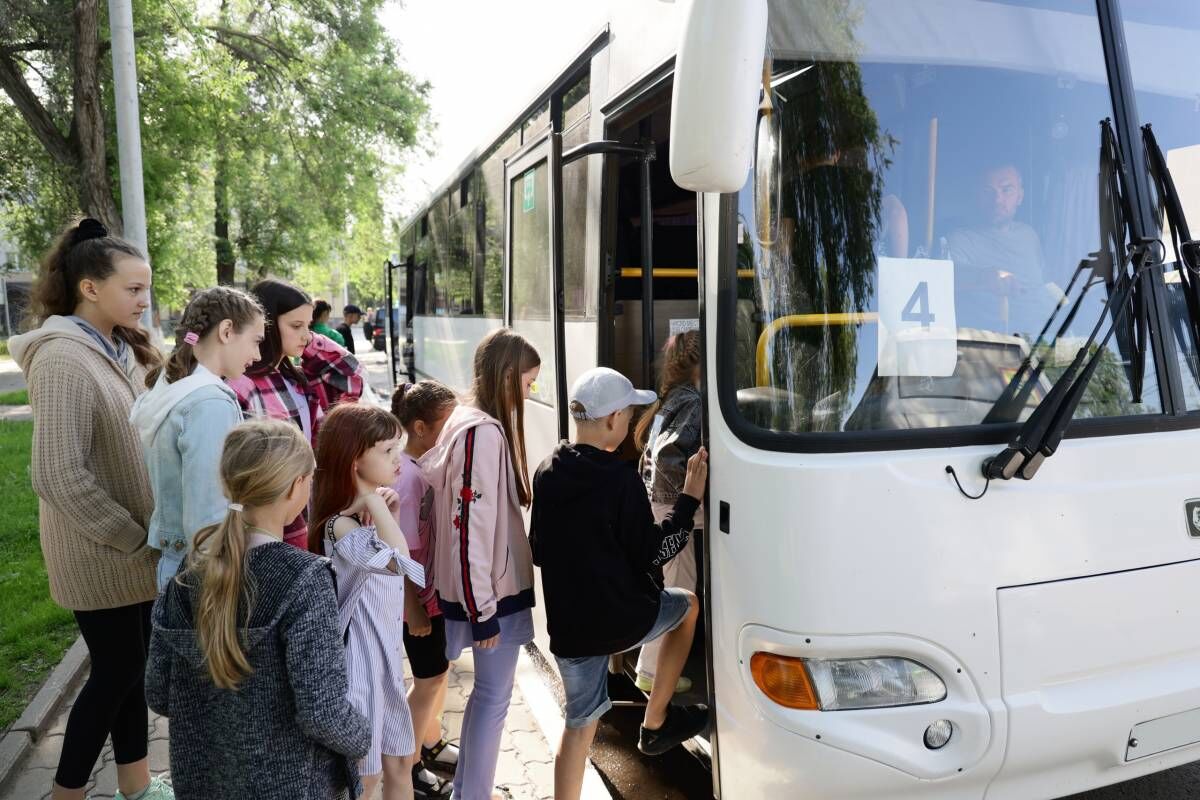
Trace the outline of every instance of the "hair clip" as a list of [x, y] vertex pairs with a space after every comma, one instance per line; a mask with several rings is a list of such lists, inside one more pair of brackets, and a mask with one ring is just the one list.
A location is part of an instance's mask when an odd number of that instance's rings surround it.
[[240, 513], [244, 511], [244, 507], [243, 504], [237, 503], [230, 503], [227, 508], [231, 511]]
[[198, 343], [199, 337], [197, 333], [193, 331], [188, 331], [185, 336], [183, 340], [186, 344], [195, 346], [194, 345]]

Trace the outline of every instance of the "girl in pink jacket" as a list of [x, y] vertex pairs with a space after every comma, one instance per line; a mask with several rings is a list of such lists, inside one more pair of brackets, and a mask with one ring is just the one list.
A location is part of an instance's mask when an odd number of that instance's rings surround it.
[[467, 646], [473, 649], [475, 676], [474, 687], [464, 713], [459, 759], [454, 779], [454, 797], [464, 800], [492, 800], [493, 786], [501, 735], [508, 709], [520, 647], [534, 638], [531, 609], [534, 604], [532, 559], [522, 514], [531, 497], [524, 445], [524, 402], [541, 367], [537, 351], [523, 337], [508, 329], [498, 329], [484, 338], [475, 352], [472, 395], [469, 404], [458, 406], [449, 416], [436, 443], [418, 462], [435, 495], [436, 532], [434, 582], [445, 621], [448, 659], [456, 659]]

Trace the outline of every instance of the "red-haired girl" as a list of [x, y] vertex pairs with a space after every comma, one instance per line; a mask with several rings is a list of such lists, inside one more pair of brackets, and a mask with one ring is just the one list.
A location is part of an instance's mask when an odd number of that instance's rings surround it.
[[372, 732], [371, 749], [360, 765], [365, 797], [372, 797], [382, 776], [384, 800], [412, 800], [413, 789], [409, 758], [416, 749], [410, 709], [406, 699], [402, 657], [404, 591], [405, 575], [418, 587], [426, 585], [422, 567], [411, 559], [404, 536], [394, 518], [398, 497], [390, 487], [401, 472], [400, 424], [387, 410], [358, 403], [335, 406], [323, 420], [316, 453], [317, 471], [309, 536], [309, 550], [331, 557], [337, 579], [339, 629], [345, 637], [350, 702], [370, 720]]

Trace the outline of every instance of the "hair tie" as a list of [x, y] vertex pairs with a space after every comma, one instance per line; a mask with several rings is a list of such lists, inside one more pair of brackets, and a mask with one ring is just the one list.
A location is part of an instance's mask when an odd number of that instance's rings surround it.
[[199, 337], [197, 333], [193, 331], [188, 331], [183, 339], [184, 343], [190, 345], [195, 345], [199, 342]]
[[244, 511], [244, 507], [243, 504], [237, 503], [229, 503], [227, 508], [231, 511], [240, 513]]
[[75, 244], [78, 244], [84, 241], [96, 238], [103, 238], [109, 235], [107, 228], [98, 220], [89, 217], [80, 221], [76, 229]]

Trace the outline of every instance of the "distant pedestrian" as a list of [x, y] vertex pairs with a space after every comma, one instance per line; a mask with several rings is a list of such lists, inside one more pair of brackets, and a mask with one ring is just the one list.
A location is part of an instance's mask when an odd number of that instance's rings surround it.
[[153, 710], [170, 719], [170, 760], [172, 779], [181, 799], [250, 798], [257, 800], [332, 800], [359, 796], [356, 761], [366, 752], [370, 741], [368, 723], [349, 702], [345, 653], [338, 625], [334, 578], [327, 560], [282, 543], [285, 526], [309, 500], [314, 464], [311, 448], [295, 426], [276, 420], [254, 420], [239, 425], [225, 439], [219, 473], [229, 501], [222, 521], [199, 532], [181, 573], [169, 583], [155, 607], [145, 694]]
[[370, 750], [358, 767], [366, 797], [372, 798], [382, 777], [384, 800], [413, 800], [413, 789], [410, 759], [417, 747], [405, 690], [402, 643], [406, 580], [423, 589], [426, 581], [422, 567], [410, 558], [408, 546], [394, 516], [400, 498], [390, 487], [401, 472], [400, 423], [387, 411], [367, 404], [346, 404], [334, 408], [327, 417], [318, 440], [317, 465], [319, 480], [314, 498], [308, 548], [331, 557], [338, 583], [338, 632], [345, 637], [351, 703], [369, 719], [372, 734]]
[[234, 288], [219, 286], [201, 291], [189, 302], [176, 329], [176, 346], [163, 369], [151, 370], [145, 381], [150, 390], [136, 400], [130, 418], [141, 438], [156, 502], [149, 528], [149, 545], [161, 552], [158, 567], [158, 585], [160, 592], [177, 572], [198, 530], [223, 518], [226, 504], [219, 476], [219, 466], [225, 435], [243, 419], [235, 393], [221, 380], [240, 377], [248, 366], [260, 359], [260, 345], [264, 337], [264, 315], [261, 305], [251, 296]]
[[576, 422], [576, 441], [560, 444], [536, 471], [530, 537], [536, 563], [541, 567], [550, 643], [563, 682], [565, 697], [565, 726], [555, 764], [555, 797], [559, 800], [576, 800], [580, 795], [587, 756], [601, 716], [612, 706], [607, 690], [609, 657], [662, 637], [656, 665], [657, 678], [645, 709], [637, 748], [647, 755], [659, 755], [703, 731], [709, 720], [705, 705], [676, 706], [669, 703], [693, 642], [698, 610], [696, 594], [681, 588], [661, 589], [650, 574], [676, 556], [688, 541], [694, 515], [704, 491], [707, 474], [706, 452], [702, 448], [688, 460], [683, 484], [671, 510], [657, 523], [643, 485], [630, 465], [614, 454], [626, 438], [634, 407], [654, 401], [655, 392], [635, 390], [630, 380], [612, 369], [596, 368], [579, 375], [570, 392], [570, 410]]
[[408, 698], [421, 751], [413, 766], [413, 782], [418, 796], [435, 797], [448, 793], [450, 786], [441, 782], [431, 770], [453, 773], [458, 761], [459, 748], [443, 739], [440, 720], [447, 689], [449, 662], [446, 656], [445, 619], [441, 612], [432, 580], [434, 571], [437, 521], [434, 509], [434, 492], [421, 473], [418, 461], [436, 442], [447, 419], [458, 403], [455, 392], [435, 380], [423, 380], [415, 384], [403, 384], [394, 392], [391, 403], [392, 413], [405, 430], [404, 467], [392, 487], [399, 496], [397, 519], [414, 559], [420, 563], [426, 572], [426, 588], [406, 585], [405, 602], [404, 645], [414, 679]]
[[351, 304], [343, 308], [343, 322], [337, 326], [336, 330], [343, 339], [343, 344], [349, 352], [356, 353], [352, 326], [358, 324], [363, 315], [361, 309], [355, 305]]
[[72, 612], [89, 651], [91, 669], [69, 715], [51, 795], [54, 800], [79, 800], [110, 734], [117, 768], [118, 798], [157, 800], [174, 797], [168, 785], [149, 775], [147, 727], [148, 717], [143, 686], [158, 552], [147, 546], [147, 528], [155, 504], [138, 437], [128, 418], [134, 401], [145, 389], [146, 370], [157, 366], [160, 359], [138, 321], [150, 302], [151, 271], [142, 253], [91, 218], [66, 229], [42, 262], [32, 296], [34, 318], [40, 321], [38, 329], [10, 339], [11, 352], [26, 376], [34, 418], [31, 470], [32, 485], [39, 498], [40, 539], [52, 598]]
[[[312, 301], [306, 293], [282, 280], [266, 279], [252, 287], [251, 292], [263, 307], [267, 318], [266, 334], [261, 346], [261, 359], [249, 367], [243, 376], [226, 382], [236, 393], [244, 413], [251, 417], [266, 417], [290, 421], [301, 429], [310, 443], [314, 443], [321, 418], [335, 402], [357, 400], [364, 391], [365, 373], [355, 357], [330, 339], [309, 329], [313, 307]], [[303, 549], [307, 541], [306, 516], [302, 513], [287, 529], [284, 540]], [[299, 365], [292, 362], [299, 357]]]
[[458, 406], [447, 419], [435, 445], [419, 459], [425, 478], [434, 489], [437, 530], [435, 549], [435, 583], [446, 624], [447, 656], [454, 661], [465, 648], [472, 648], [475, 672], [473, 688], [465, 709], [453, 797], [468, 800], [494, 798], [493, 782], [520, 649], [533, 638], [533, 570], [522, 510], [530, 501], [524, 430], [525, 402], [540, 370], [540, 356], [525, 338], [504, 327], [485, 336], [475, 351], [471, 403]]
[[312, 320], [310, 327], [314, 332], [319, 333], [331, 339], [341, 346], [345, 347], [346, 343], [341, 334], [329, 325], [329, 321], [332, 308], [328, 301], [318, 299], [314, 302]]

